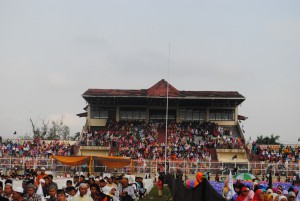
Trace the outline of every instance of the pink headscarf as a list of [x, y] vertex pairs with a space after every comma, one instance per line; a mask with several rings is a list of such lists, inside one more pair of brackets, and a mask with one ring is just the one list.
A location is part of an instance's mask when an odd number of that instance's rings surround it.
[[250, 190], [247, 197], [243, 200], [246, 201], [251, 201], [253, 198], [255, 194], [253, 190]]

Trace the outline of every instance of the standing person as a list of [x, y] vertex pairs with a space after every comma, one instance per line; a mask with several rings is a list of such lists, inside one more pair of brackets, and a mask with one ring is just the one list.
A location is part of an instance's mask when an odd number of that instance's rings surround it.
[[104, 193], [104, 194], [108, 194], [109, 192], [112, 188], [108, 186], [107, 185], [106, 181], [103, 179], [101, 179], [100, 181], [99, 188], [100, 186], [100, 191]]
[[35, 193], [35, 186], [32, 184], [28, 184], [27, 187], [27, 197], [23, 200], [28, 201], [42, 201], [42, 197], [39, 195]]
[[12, 201], [13, 199], [13, 190], [12, 186], [14, 186], [10, 183], [6, 183], [5, 185], [4, 194], [3, 192], [3, 197], [7, 198], [9, 201]]
[[13, 200], [16, 201], [22, 201], [24, 200], [23, 195], [23, 191], [24, 191], [22, 187], [14, 187], [13, 190]]
[[67, 198], [64, 190], [60, 189], [58, 190], [57, 191], [57, 201], [67, 201]]
[[138, 189], [139, 197], [142, 198], [143, 198], [144, 194], [145, 196], [146, 190], [144, 187], [143, 178], [141, 177], [136, 177], [136, 181], [138, 185]]
[[[3, 194], [3, 182], [0, 180], [0, 197]], [[1, 178], [0, 178], [1, 179]]]
[[58, 186], [56, 182], [53, 182], [53, 175], [51, 174], [48, 175], [49, 179], [49, 189], [51, 187], [55, 187], [56, 189], [57, 190], [58, 190]]
[[112, 176], [110, 177], [109, 177], [106, 185], [111, 188], [117, 188], [117, 186], [114, 182], [113, 184], [114, 177]]
[[237, 197], [236, 201], [244, 201], [248, 196], [249, 191], [247, 187], [243, 186], [241, 190], [241, 194]]
[[34, 184], [34, 180], [33, 176], [29, 173], [27, 173], [25, 177], [25, 181], [26, 179], [28, 183], [30, 183]]
[[69, 189], [73, 187], [72, 184], [72, 180], [67, 180], [66, 183], [66, 188], [65, 189], [67, 194], [69, 191]]
[[74, 188], [73, 186], [69, 188], [67, 193], [69, 194], [68, 198], [66, 199], [69, 201], [73, 201], [75, 196], [77, 192], [75, 188], [75, 186]]
[[161, 197], [162, 195], [163, 185], [162, 178], [160, 177], [158, 177], [158, 180], [156, 184], [158, 188], [158, 196]]
[[254, 196], [252, 200], [253, 201], [264, 201], [264, 196], [265, 198], [264, 193], [261, 189], [257, 189], [255, 192]]
[[79, 181], [76, 183], [75, 187], [79, 187], [83, 182], [84, 184], [85, 179], [84, 175], [82, 175], [79, 177]]
[[74, 186], [77, 186], [77, 184], [79, 181], [79, 176], [75, 175], [73, 179]]
[[56, 195], [57, 191], [55, 187], [53, 186], [52, 185], [49, 189], [49, 194], [50, 198], [45, 199], [48, 201], [57, 201], [57, 199]]
[[2, 196], [3, 190], [3, 183], [4, 182], [0, 181], [0, 201], [8, 201], [8, 199]]
[[40, 169], [41, 173], [37, 175], [37, 176], [34, 184], [37, 188], [39, 184], [39, 182], [40, 179], [44, 179], [44, 177], [48, 176], [45, 172], [45, 168], [43, 167]]
[[219, 182], [219, 177], [218, 172], [215, 177], [215, 181]]
[[100, 187], [96, 184], [93, 184], [90, 186], [91, 196], [94, 201], [108, 201], [109, 196], [108, 196], [100, 191]]
[[89, 179], [89, 185], [96, 183], [95, 182], [95, 178], [92, 176], [90, 176]]
[[122, 188], [120, 193], [119, 196], [120, 197], [122, 201], [134, 201], [135, 199], [135, 195], [134, 188], [131, 186], [129, 186], [128, 179], [124, 178], [122, 180]]
[[111, 199], [112, 197], [112, 201], [119, 201], [119, 193], [116, 188], [112, 188], [108, 195]]
[[74, 201], [93, 201], [93, 199], [89, 196], [87, 194], [88, 187], [87, 184], [83, 183], [81, 183], [79, 187], [79, 194], [74, 197]]

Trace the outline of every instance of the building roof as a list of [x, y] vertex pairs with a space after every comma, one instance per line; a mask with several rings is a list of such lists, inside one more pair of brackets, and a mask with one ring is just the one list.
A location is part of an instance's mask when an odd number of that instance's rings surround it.
[[[128, 90], [124, 89], [89, 89], [82, 95], [84, 98], [99, 97], [142, 97], [153, 98], [166, 97], [168, 85], [168, 82], [163, 79], [148, 89], [133, 90], [131, 89]], [[179, 91], [169, 83], [169, 91], [168, 95], [170, 98], [197, 99], [219, 99], [217, 98], [226, 99], [241, 99], [245, 100], [245, 97], [239, 93], [235, 91]]]

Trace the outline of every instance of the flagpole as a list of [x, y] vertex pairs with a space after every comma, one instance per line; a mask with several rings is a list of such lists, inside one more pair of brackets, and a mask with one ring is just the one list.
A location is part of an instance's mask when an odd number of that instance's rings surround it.
[[167, 139], [168, 135], [167, 131], [168, 127], [168, 110], [169, 104], [168, 104], [169, 88], [169, 75], [170, 59], [170, 42], [169, 45], [169, 50], [168, 65], [168, 75], [167, 86], [166, 101], [166, 118], [165, 139], [165, 175], [167, 172], [167, 141], [168, 143]]

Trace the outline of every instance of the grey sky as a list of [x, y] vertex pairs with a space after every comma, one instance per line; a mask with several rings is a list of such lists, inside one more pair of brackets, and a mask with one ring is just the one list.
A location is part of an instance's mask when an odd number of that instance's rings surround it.
[[283, 141], [296, 144], [300, 133], [298, 125], [300, 110], [297, 103], [300, 103], [299, 93], [300, 79], [300, 36], [300, 2], [272, 0], [258, 1], [167, 1], [156, 0], [146, 1], [74, 1], [8, 1], [0, 0], [0, 84], [2, 92], [0, 106], [0, 134], [5, 137], [11, 137], [15, 129], [20, 135], [31, 132], [29, 117], [39, 124], [42, 119], [56, 119], [64, 116], [66, 122], [71, 128], [72, 133], [80, 131], [85, 121], [74, 115], [81, 112], [86, 103], [80, 95], [89, 88], [111, 88], [134, 89], [148, 88], [163, 78], [167, 80], [168, 47], [171, 43], [170, 83], [179, 90], [236, 90], [247, 98], [240, 108], [240, 114], [250, 117], [244, 124], [246, 136], [254, 138], [258, 135], [280, 135]]

